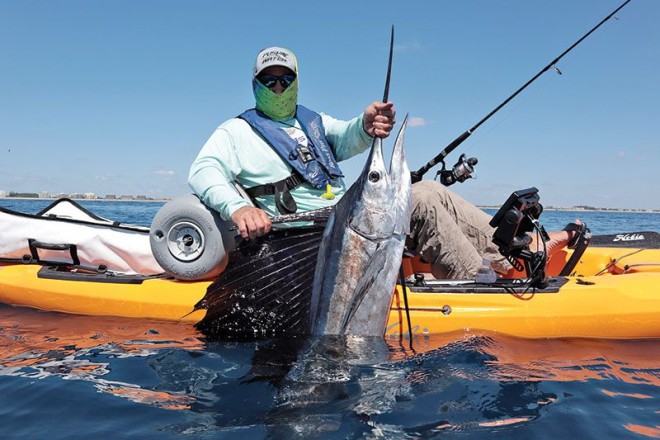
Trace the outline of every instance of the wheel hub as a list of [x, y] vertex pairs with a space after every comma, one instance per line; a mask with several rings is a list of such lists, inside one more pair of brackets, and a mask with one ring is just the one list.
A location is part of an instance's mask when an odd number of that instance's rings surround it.
[[205, 244], [204, 241], [204, 236], [201, 230], [195, 225], [189, 222], [181, 222], [172, 226], [169, 231], [167, 237], [167, 245], [172, 256], [181, 261], [187, 262], [197, 259], [203, 253]]

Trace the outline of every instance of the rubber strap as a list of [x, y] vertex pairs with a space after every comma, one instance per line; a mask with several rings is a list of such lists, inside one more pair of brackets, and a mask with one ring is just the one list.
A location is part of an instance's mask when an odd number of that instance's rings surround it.
[[255, 197], [267, 195], [274, 195], [276, 206], [280, 214], [291, 214], [297, 212], [297, 206], [293, 198], [290, 193], [290, 191], [296, 188], [306, 181], [297, 173], [295, 173], [285, 179], [277, 182], [261, 185], [245, 189], [248, 195], [254, 199]]

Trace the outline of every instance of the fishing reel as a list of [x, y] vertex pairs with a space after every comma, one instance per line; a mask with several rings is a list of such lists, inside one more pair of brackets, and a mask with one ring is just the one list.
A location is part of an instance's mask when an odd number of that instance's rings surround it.
[[457, 182], [461, 183], [468, 179], [473, 177], [474, 167], [478, 162], [477, 157], [466, 158], [466, 156], [463, 152], [459, 157], [455, 165], [449, 170], [446, 169], [446, 165], [444, 160], [441, 161], [442, 165], [442, 169], [437, 172], [436, 177], [437, 179], [439, 175], [440, 182], [445, 186], [449, 186]]

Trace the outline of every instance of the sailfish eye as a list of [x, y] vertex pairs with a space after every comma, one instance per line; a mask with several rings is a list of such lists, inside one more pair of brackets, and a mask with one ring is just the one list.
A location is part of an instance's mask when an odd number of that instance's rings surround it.
[[376, 171], [373, 171], [369, 173], [368, 177], [369, 181], [373, 182], [374, 183], [379, 181], [381, 177], [380, 173]]

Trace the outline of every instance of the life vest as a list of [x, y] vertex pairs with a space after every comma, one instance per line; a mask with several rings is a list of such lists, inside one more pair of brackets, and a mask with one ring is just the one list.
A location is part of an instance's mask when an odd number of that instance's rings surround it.
[[278, 125], [259, 111], [255, 109], [250, 109], [237, 116], [244, 120], [262, 136], [266, 141], [294, 170], [292, 175], [281, 181], [245, 189], [250, 196], [275, 195], [275, 202], [279, 212], [283, 214], [296, 212], [297, 207], [288, 191], [306, 182], [317, 188], [322, 189], [332, 181], [344, 176], [326, 138], [321, 116], [303, 106], [297, 105], [296, 118], [308, 140], [308, 146], [301, 145], [293, 139]]

